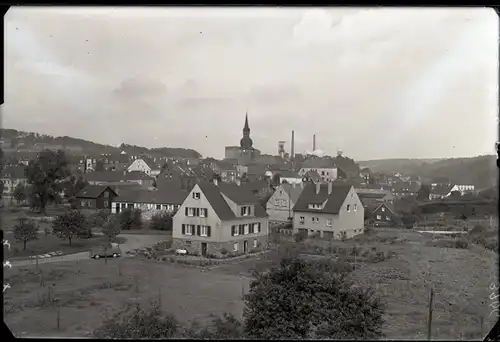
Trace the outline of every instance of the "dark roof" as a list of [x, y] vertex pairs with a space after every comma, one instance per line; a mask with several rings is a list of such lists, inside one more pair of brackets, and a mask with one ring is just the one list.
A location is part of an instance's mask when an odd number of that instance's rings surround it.
[[[351, 185], [332, 184], [332, 191], [330, 195], [328, 195], [328, 184], [321, 184], [319, 194], [316, 194], [316, 184], [306, 184], [306, 185], [292, 211], [307, 212], [316, 212], [323, 213], [338, 214], [341, 207], [348, 193], [352, 187]], [[312, 203], [316, 204], [324, 202], [327, 201], [323, 209], [319, 210], [315, 209], [309, 209], [308, 206]]]
[[123, 181], [124, 177], [124, 176], [123, 172], [117, 171], [92, 171], [94, 172], [89, 172], [84, 174], [84, 178], [88, 181], [109, 182], [118, 182]]
[[395, 215], [399, 216], [398, 215], [393, 205], [389, 203], [384, 202], [382, 203], [376, 207], [373, 211], [374, 212], [380, 208], [380, 207], [384, 206]]
[[321, 179], [317, 171], [308, 171], [304, 176], [309, 178], [314, 182], [319, 182]]
[[247, 174], [250, 174], [263, 175], [266, 173], [267, 169], [268, 168], [264, 165], [249, 165], [247, 168]]
[[139, 171], [130, 171], [132, 172], [127, 172], [123, 178], [125, 180], [154, 180], [154, 177], [149, 176], [143, 172]]
[[358, 197], [361, 199], [381, 199], [389, 195], [389, 193], [381, 192], [365, 192], [357, 191]]
[[104, 185], [87, 185], [86, 187], [78, 192], [76, 196], [78, 198], [93, 198], [93, 199], [97, 198], [107, 189], [114, 193], [115, 197], [117, 195], [115, 191], [110, 186]]
[[303, 190], [303, 186], [299, 185], [296, 185], [294, 186], [290, 184], [281, 184], [280, 187], [286, 192], [293, 203], [297, 203], [297, 201], [299, 198]]
[[241, 188], [245, 190], [245, 191], [249, 191], [252, 193], [260, 191], [262, 189], [266, 188], [266, 189], [270, 187], [270, 186], [267, 180], [257, 180], [255, 181], [244, 183], [241, 184]]
[[9, 166], [5, 167], [1, 174], [2, 179], [3, 178], [20, 179], [27, 179], [27, 167], [25, 166]]
[[450, 186], [445, 185], [439, 186], [440, 185], [433, 187], [431, 190], [431, 194], [442, 195], [446, 195], [450, 192], [453, 187], [453, 185], [448, 185]]
[[[210, 204], [221, 220], [231, 220], [238, 219], [222, 195], [223, 192], [228, 198], [237, 203], [244, 199], [245, 204], [254, 204], [255, 208], [255, 217], [268, 217], [268, 215], [255, 196], [244, 189], [242, 189], [235, 185], [236, 188], [232, 187], [233, 184], [221, 183], [217, 186], [209, 182], [199, 182], [198, 185]], [[224, 193], [222, 188], [224, 188]]]
[[115, 202], [143, 203], [162, 204], [177, 204], [179, 205], [183, 203], [188, 194], [188, 192], [178, 188], [165, 189], [159, 190], [153, 190], [134, 188], [129, 189], [123, 189], [119, 196], [115, 198]]
[[221, 192], [234, 202], [239, 205], [252, 204], [257, 202], [257, 200], [252, 191], [248, 191], [251, 189], [244, 186], [239, 186], [233, 183], [225, 183], [221, 182], [218, 186]]

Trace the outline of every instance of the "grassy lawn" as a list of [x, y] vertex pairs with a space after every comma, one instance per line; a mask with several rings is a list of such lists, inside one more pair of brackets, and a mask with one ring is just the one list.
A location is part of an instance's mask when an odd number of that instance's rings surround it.
[[[45, 254], [50, 252], [61, 251], [65, 254], [70, 254], [89, 250], [90, 249], [99, 246], [108, 242], [108, 238], [103, 236], [99, 236], [88, 239], [73, 239], [70, 246], [68, 240], [62, 240], [54, 235], [49, 235], [45, 236], [43, 233], [39, 233], [39, 238], [36, 240], [28, 241], [26, 250], [23, 252], [23, 242], [14, 241], [13, 233], [7, 231], [4, 235], [4, 239], [8, 240], [11, 245], [10, 250], [4, 247], [4, 258], [10, 259], [20, 257], [25, 257], [33, 255]], [[119, 242], [123, 242], [123, 238], [117, 238]]]
[[[212, 313], [219, 314], [230, 312], [240, 316], [243, 308], [241, 297], [242, 287], [248, 288], [248, 278], [220, 274], [216, 272], [202, 272], [198, 269], [168, 264], [159, 264], [131, 258], [109, 259], [107, 265], [101, 260], [92, 260], [43, 264], [36, 271], [35, 266], [5, 269], [4, 282], [12, 285], [4, 294], [4, 320], [14, 334], [33, 336], [84, 336], [102, 323], [103, 313], [111, 313], [132, 301], [146, 304], [151, 300], [156, 300], [161, 292], [162, 310], [173, 312], [181, 320], [185, 321], [195, 319], [204, 320]], [[57, 309], [47, 301], [48, 292], [60, 308], [60, 328], [57, 330]], [[40, 282], [39, 271], [43, 272], [44, 286]]]

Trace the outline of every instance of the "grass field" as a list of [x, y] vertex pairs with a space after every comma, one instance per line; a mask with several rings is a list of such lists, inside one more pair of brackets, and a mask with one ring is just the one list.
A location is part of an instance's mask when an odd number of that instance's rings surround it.
[[[144, 303], [157, 298], [160, 291], [163, 310], [175, 313], [180, 320], [202, 319], [213, 313], [231, 312], [241, 316], [243, 305], [241, 298], [242, 289], [247, 290], [251, 267], [262, 270], [276, 265], [279, 259], [279, 252], [272, 251], [256, 259], [244, 259], [236, 263], [222, 265], [210, 270], [206, 270], [166, 263], [158, 263], [130, 258], [118, 260], [109, 260], [106, 266], [102, 260], [46, 264], [38, 265], [44, 274], [45, 286], [40, 287], [40, 278], [34, 267], [5, 269], [5, 282], [13, 286], [5, 292], [4, 315], [6, 323], [15, 334], [26, 333], [31, 336], [83, 336], [98, 326], [102, 320], [101, 312], [117, 310], [132, 299]], [[498, 263], [496, 254], [478, 246], [471, 246], [467, 249], [442, 248], [426, 246], [428, 237], [418, 233], [405, 230], [388, 229], [371, 236], [361, 236], [354, 241], [334, 242], [336, 246], [368, 245], [394, 252], [395, 256], [377, 263], [359, 263], [351, 276], [359, 284], [374, 286], [387, 304], [384, 329], [387, 339], [421, 339], [427, 336], [427, 313], [430, 286], [435, 290], [432, 330], [432, 339], [482, 339], [497, 320], [497, 316], [491, 315], [490, 284], [498, 284], [496, 271]], [[60, 311], [60, 330], [57, 329], [56, 308], [47, 304], [48, 285], [52, 285], [51, 296], [56, 298]]]
[[[242, 285], [248, 288], [248, 280], [242, 277], [223, 275], [213, 272], [203, 272], [195, 268], [186, 268], [170, 264], [158, 264], [136, 259], [123, 258], [108, 260], [107, 266], [103, 260], [86, 260], [79, 263], [70, 262], [39, 265], [39, 270], [43, 271], [45, 286], [40, 286], [40, 277], [34, 267], [24, 268], [14, 268], [5, 270], [5, 283], [12, 285], [4, 294], [4, 320], [14, 334], [34, 336], [84, 336], [102, 323], [103, 312], [111, 313], [131, 301], [136, 301], [146, 304], [151, 300], [156, 300], [161, 292], [162, 309], [173, 312], [181, 320], [201, 319], [208, 318], [211, 313], [231, 312], [241, 316], [243, 306], [241, 298]], [[50, 286], [50, 298], [55, 298], [57, 304], [49, 305], [47, 298]], [[60, 307], [60, 328], [57, 330], [57, 307]]]

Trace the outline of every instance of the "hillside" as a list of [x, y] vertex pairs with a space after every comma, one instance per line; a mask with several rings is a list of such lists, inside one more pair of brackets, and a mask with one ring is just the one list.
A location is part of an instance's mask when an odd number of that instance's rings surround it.
[[93, 155], [105, 153], [119, 153], [123, 149], [130, 154], [139, 154], [143, 153], [169, 157], [192, 158], [200, 158], [201, 154], [194, 150], [181, 148], [164, 147], [149, 149], [145, 147], [123, 144], [119, 147], [101, 144], [82, 139], [65, 136], [61, 137], [55, 137], [34, 132], [26, 132], [13, 129], [5, 129], [1, 128], [0, 133], [2, 141], [2, 149], [7, 153], [18, 150], [27, 151], [38, 151], [46, 149], [64, 149], [79, 154], [89, 154]]
[[372, 172], [391, 173], [397, 172], [408, 175], [418, 175], [425, 181], [430, 181], [434, 178], [443, 177], [450, 179], [452, 183], [463, 184], [471, 184], [480, 189], [495, 185], [498, 175], [498, 170], [496, 166], [496, 156], [489, 155], [468, 158], [432, 159], [394, 159], [367, 161], [359, 162], [364, 167], [369, 167]]

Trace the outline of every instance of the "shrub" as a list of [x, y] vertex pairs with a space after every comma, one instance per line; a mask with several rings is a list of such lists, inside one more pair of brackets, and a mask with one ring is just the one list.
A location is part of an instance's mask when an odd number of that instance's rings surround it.
[[468, 247], [468, 240], [462, 237], [458, 237], [460, 238], [455, 239], [455, 244], [454, 242], [455, 248], [462, 249], [467, 249]]
[[229, 252], [226, 248], [222, 248], [221, 250], [220, 248], [220, 253], [224, 256], [228, 254]]
[[161, 213], [154, 214], [151, 218], [150, 222], [149, 223], [149, 227], [150, 229], [167, 231], [172, 231], [173, 225], [173, 221], [172, 216], [170, 213], [166, 212], [159, 212]]
[[20, 218], [17, 223], [14, 227], [14, 238], [18, 241], [23, 241], [23, 251], [27, 250], [26, 249], [27, 241], [38, 239], [38, 232], [39, 226], [34, 220], [30, 220], [25, 218]]
[[140, 209], [126, 209], [118, 215], [118, 219], [122, 230], [141, 229], [142, 227], [142, 214]]
[[482, 225], [477, 224], [469, 231], [469, 235], [476, 235], [485, 234], [486, 232], [486, 228]]
[[305, 232], [296, 232], [298, 233], [294, 234], [294, 239], [296, 243], [302, 242], [303, 241], [307, 239], [307, 233]]
[[108, 218], [111, 214], [109, 210], [102, 209], [88, 216], [87, 220], [86, 220], [88, 224], [92, 227], [102, 227]]

